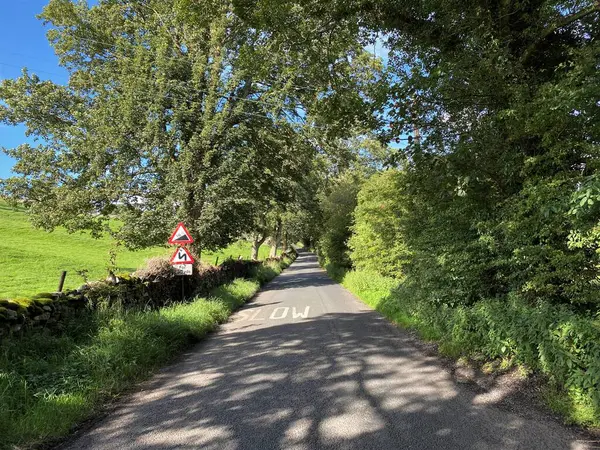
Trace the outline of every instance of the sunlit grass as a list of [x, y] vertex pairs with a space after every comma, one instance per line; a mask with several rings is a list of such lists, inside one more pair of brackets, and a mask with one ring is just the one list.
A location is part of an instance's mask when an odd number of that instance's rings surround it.
[[209, 299], [199, 298], [190, 303], [176, 305], [152, 312], [128, 311], [113, 309], [90, 312], [65, 325], [65, 332], [59, 335], [42, 329], [17, 339], [5, 340], [0, 347], [0, 448], [32, 444], [67, 435], [73, 425], [89, 417], [97, 407], [137, 382], [148, 377], [153, 371], [170, 360], [180, 351], [226, 320], [232, 311], [253, 296], [259, 288], [259, 281], [238, 279], [213, 291]]
[[[86, 233], [76, 233], [70, 234], [60, 228], [50, 233], [32, 227], [28, 221], [24, 211], [12, 209], [0, 200], [0, 298], [11, 298], [28, 296], [40, 292], [54, 292], [57, 288], [60, 275], [63, 270], [67, 271], [65, 289], [72, 289], [81, 286], [85, 280], [77, 272], [86, 271], [85, 276], [90, 280], [106, 278], [110, 252], [115, 242], [108, 236], [96, 240]], [[166, 246], [136, 251], [130, 251], [119, 247], [116, 263], [118, 272], [132, 272], [144, 264], [147, 259], [154, 256], [167, 255], [173, 252], [173, 248]], [[233, 244], [227, 248], [216, 252], [203, 252], [202, 260], [212, 264], [223, 261], [230, 256], [237, 259], [240, 255], [247, 259], [250, 254], [250, 243], [241, 241]], [[270, 250], [264, 244], [259, 250], [259, 258], [264, 259]]]

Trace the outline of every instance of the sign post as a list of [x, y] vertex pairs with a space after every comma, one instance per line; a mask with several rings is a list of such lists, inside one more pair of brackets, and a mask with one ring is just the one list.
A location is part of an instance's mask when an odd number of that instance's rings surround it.
[[[168, 242], [169, 244], [178, 246], [175, 252], [172, 256], [170, 262], [173, 268], [178, 276], [188, 276], [193, 274], [193, 267], [194, 259], [188, 249], [184, 245], [193, 243], [194, 240], [184, 224], [180, 221], [171, 236]], [[182, 277], [182, 299], [185, 299], [184, 280]]]

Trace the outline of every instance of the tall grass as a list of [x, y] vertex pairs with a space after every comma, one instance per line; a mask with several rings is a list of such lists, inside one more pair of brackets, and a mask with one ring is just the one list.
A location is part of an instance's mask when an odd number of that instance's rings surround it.
[[19, 339], [5, 340], [0, 347], [0, 448], [9, 448], [15, 445], [29, 445], [66, 435], [73, 425], [91, 416], [98, 407], [138, 381], [146, 378], [156, 369], [170, 360], [179, 352], [226, 320], [232, 311], [253, 296], [259, 288], [259, 281], [239, 279], [215, 289], [208, 299], [198, 298], [190, 303], [177, 305], [152, 312], [126, 311], [113, 308], [89, 312], [64, 324], [64, 332], [59, 335], [43, 330], [30, 333]]

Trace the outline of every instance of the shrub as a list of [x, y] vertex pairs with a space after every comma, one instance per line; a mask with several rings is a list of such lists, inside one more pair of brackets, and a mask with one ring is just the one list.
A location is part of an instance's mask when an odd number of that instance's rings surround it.
[[134, 272], [133, 276], [143, 280], [152, 281], [163, 279], [169, 279], [173, 277], [175, 273], [168, 257], [163, 257], [159, 256], [148, 259], [143, 267]]
[[316, 245], [318, 254], [321, 261], [326, 264], [330, 263], [347, 267], [351, 265], [347, 243], [351, 235], [352, 216], [357, 200], [357, 195], [360, 185], [360, 181], [354, 177], [348, 176], [338, 180], [337, 184], [333, 187], [330, 193], [322, 199], [321, 206], [324, 219], [323, 231]]
[[348, 245], [351, 250], [350, 257], [354, 266], [360, 270], [374, 271], [386, 276], [401, 277], [403, 265], [407, 262], [409, 255], [402, 233], [399, 219], [405, 209], [401, 185], [402, 177], [402, 172], [397, 170], [388, 170], [372, 176], [363, 184], [358, 194], [358, 203], [354, 212], [354, 223]]

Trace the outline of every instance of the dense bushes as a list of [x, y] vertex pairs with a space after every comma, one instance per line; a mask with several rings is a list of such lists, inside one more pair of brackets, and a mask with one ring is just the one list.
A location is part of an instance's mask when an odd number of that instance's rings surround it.
[[405, 200], [400, 196], [398, 186], [402, 180], [402, 172], [395, 170], [391, 170], [374, 175], [365, 182], [359, 192], [357, 205], [354, 211], [354, 223], [348, 245], [351, 250], [350, 256], [354, 266], [359, 269], [377, 271], [385, 275], [399, 277], [402, 273], [402, 266], [406, 263], [409, 256], [407, 248], [403, 240], [399, 220], [403, 212]]
[[333, 276], [344, 279], [344, 283], [366, 301], [402, 324], [417, 327], [426, 337], [440, 341], [442, 350], [453, 355], [479, 356], [487, 359], [504, 358], [545, 375], [555, 388], [565, 394], [552, 397], [551, 402], [577, 422], [600, 425], [600, 330], [599, 315], [600, 259], [597, 215], [600, 210], [593, 211], [597, 196], [593, 178], [585, 179], [574, 173], [544, 177], [532, 177], [502, 193], [493, 191], [484, 177], [469, 178], [467, 173], [484, 169], [463, 166], [465, 154], [438, 155], [419, 153], [401, 170], [388, 170], [374, 175], [363, 184], [359, 193], [349, 245], [355, 270], [346, 274], [328, 266]]
[[[389, 158], [404, 171], [399, 184], [385, 186], [387, 197], [400, 200], [402, 212], [396, 225], [412, 257], [401, 269], [426, 300], [443, 305], [469, 305], [479, 301], [516, 295], [524, 301], [574, 306], [580, 311], [597, 311], [600, 301], [600, 258], [599, 207], [600, 130], [599, 85], [600, 31], [597, 8], [590, 2], [571, 9], [565, 1], [526, 2], [496, 9], [484, 1], [472, 9], [456, 8], [454, 4], [439, 1], [394, 3], [390, 8], [406, 13], [389, 14], [389, 69], [395, 76], [389, 105], [390, 133], [395, 139], [418, 130], [420, 138], [409, 142]], [[436, 23], [427, 20], [414, 25], [414, 17], [434, 17]], [[386, 22], [384, 13], [377, 18]]]
[[[440, 305], [469, 305], [481, 300], [516, 295], [527, 301], [571, 305], [579, 310], [596, 312], [600, 299], [598, 292], [600, 285], [600, 235], [591, 217], [589, 202], [595, 201], [593, 184], [580, 187], [581, 193], [577, 194], [576, 177], [530, 180], [522, 184], [519, 191], [501, 201], [477, 180], [464, 179], [448, 173], [449, 167], [455, 166], [454, 155], [436, 156], [420, 154], [403, 170], [388, 170], [375, 175], [365, 182], [358, 195], [358, 204], [353, 213], [354, 223], [349, 241], [351, 259], [356, 268], [376, 271], [387, 276], [406, 277], [419, 296]], [[347, 240], [345, 235], [337, 245], [343, 245]]]
[[360, 186], [360, 180], [356, 177], [348, 175], [339, 179], [331, 189], [328, 195], [324, 195], [321, 201], [321, 206], [324, 222], [316, 247], [319, 258], [322, 263], [329, 264], [329, 263], [347, 267], [351, 265], [348, 246], [348, 240], [351, 236], [352, 214], [356, 206], [358, 193]]
[[533, 305], [514, 295], [501, 299], [482, 300], [471, 306], [441, 307], [414, 296], [414, 291], [404, 283], [370, 272], [352, 271], [346, 273], [330, 272], [350, 290], [367, 303], [397, 323], [417, 329], [424, 337], [439, 341], [441, 351], [452, 356], [464, 355], [474, 357], [482, 356], [488, 360], [502, 358], [540, 372], [548, 378], [551, 386], [561, 391], [563, 395], [553, 395], [551, 400], [570, 420], [582, 424], [600, 426], [600, 322], [582, 316], [561, 305], [553, 305], [543, 302]]

